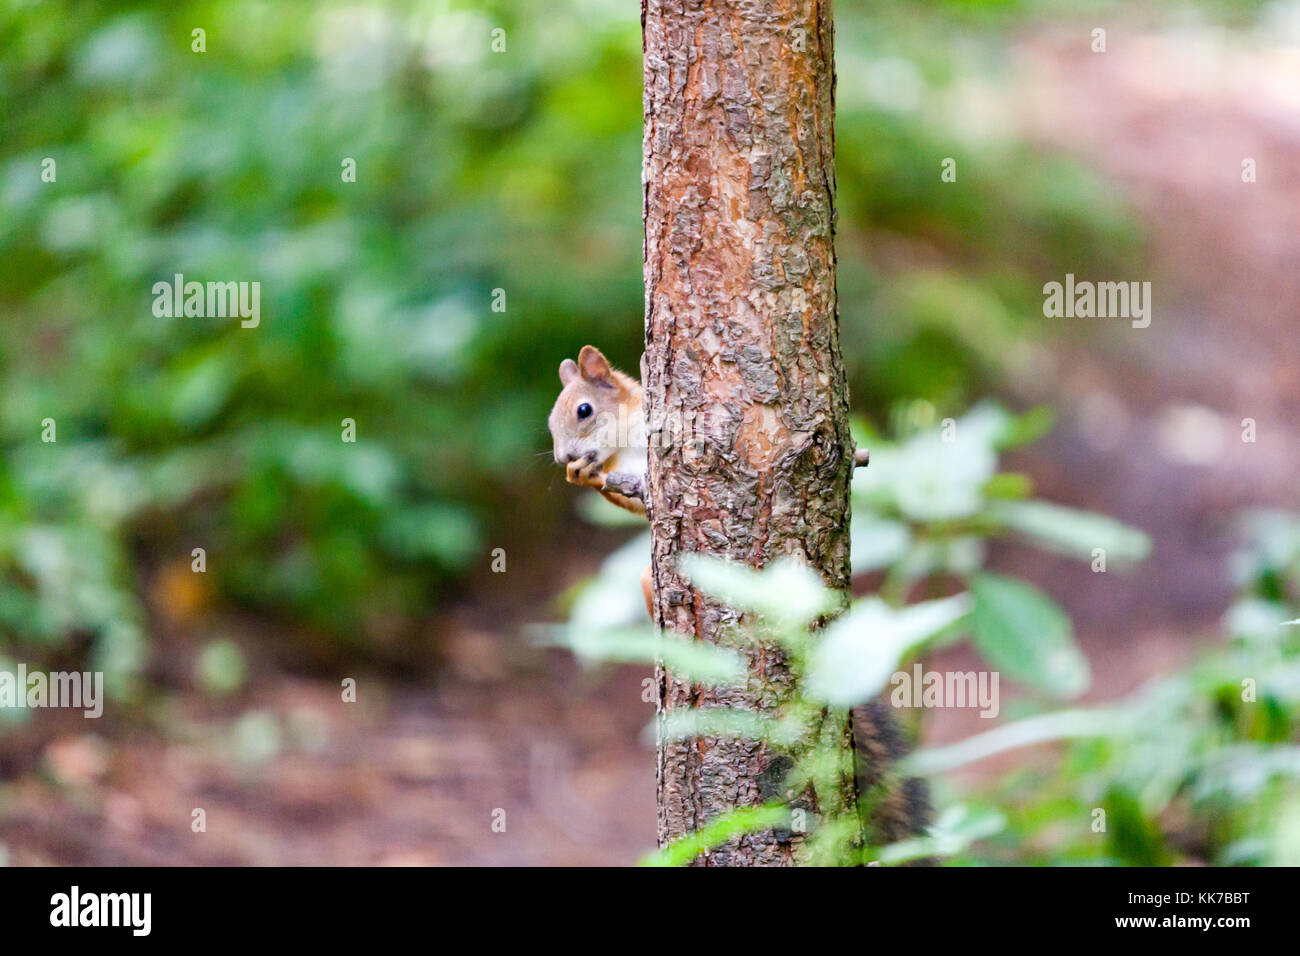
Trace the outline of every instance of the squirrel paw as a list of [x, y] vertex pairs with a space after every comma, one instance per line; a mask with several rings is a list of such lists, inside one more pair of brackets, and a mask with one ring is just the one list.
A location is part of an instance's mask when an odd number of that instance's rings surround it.
[[592, 461], [589, 456], [567, 463], [566, 470], [566, 480], [572, 484], [600, 489], [604, 487], [604, 476], [601, 470], [601, 463]]

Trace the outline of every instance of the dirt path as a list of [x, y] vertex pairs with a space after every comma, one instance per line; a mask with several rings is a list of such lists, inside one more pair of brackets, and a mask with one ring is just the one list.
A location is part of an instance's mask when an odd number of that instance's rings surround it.
[[[653, 752], [635, 743], [652, 710], [639, 702], [639, 677], [628, 668], [591, 682], [558, 652], [528, 679], [486, 684], [450, 679], [431, 692], [392, 688], [364, 677], [359, 680], [357, 704], [345, 704], [331, 685], [279, 676], [270, 679], [238, 710], [169, 703], [165, 734], [107, 727], [104, 737], [85, 735], [83, 721], [72, 721], [43, 748], [39, 769], [0, 786], [0, 834], [12, 864], [542, 865], [609, 865], [630, 863], [654, 844]], [[205, 832], [193, 832], [194, 809], [205, 810]], [[505, 831], [492, 829], [502, 810]]]

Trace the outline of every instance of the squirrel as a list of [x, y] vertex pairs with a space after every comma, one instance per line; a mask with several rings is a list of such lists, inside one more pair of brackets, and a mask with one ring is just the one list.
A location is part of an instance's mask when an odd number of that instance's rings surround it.
[[[584, 345], [576, 362], [566, 357], [558, 367], [562, 389], [548, 419], [555, 461], [566, 468], [566, 480], [571, 484], [595, 489], [615, 505], [644, 517], [649, 452], [641, 382], [612, 366], [597, 347]], [[853, 724], [860, 790], [878, 795], [864, 820], [875, 842], [884, 843], [924, 834], [932, 814], [926, 784], [922, 779], [897, 779], [890, 769], [908, 750], [897, 723], [879, 700], [854, 709]], [[654, 617], [651, 567], [647, 567], [640, 578], [648, 616]], [[865, 466], [870, 458], [864, 449], [854, 453], [855, 466]]]
[[609, 477], [617, 471], [643, 480], [648, 468], [648, 443], [643, 407], [643, 390], [639, 381], [613, 368], [603, 354], [592, 345], [582, 347], [577, 362], [566, 358], [559, 367], [559, 375], [563, 388], [549, 416], [548, 425], [553, 438], [555, 461], [566, 467], [566, 480], [572, 484], [594, 488], [616, 505], [643, 516], [647, 514], [644, 501], [606, 488]]
[[[644, 484], [648, 468], [648, 444], [643, 405], [643, 388], [638, 380], [612, 367], [601, 351], [588, 344], [581, 349], [577, 362], [567, 358], [559, 366], [559, 376], [563, 387], [548, 419], [556, 462], [566, 467], [566, 479], [569, 483], [598, 490], [609, 502], [643, 517], [647, 515]], [[648, 616], [654, 617], [651, 569], [648, 565], [641, 575], [641, 586]], [[627, 495], [612, 489], [616, 473], [639, 494]]]

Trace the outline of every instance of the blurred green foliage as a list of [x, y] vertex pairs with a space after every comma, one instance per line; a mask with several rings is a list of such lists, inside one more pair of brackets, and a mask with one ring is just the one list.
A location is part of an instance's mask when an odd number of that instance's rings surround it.
[[[188, 562], [192, 547], [203, 546], [216, 599], [361, 648], [410, 631], [503, 536], [542, 538], [566, 518], [544, 488], [554, 478], [545, 426], [559, 360], [596, 341], [624, 367], [636, 368], [641, 334], [640, 44], [637, 5], [611, 0], [527, 4], [454, 0], [357, 5], [245, 1], [144, 3], [51, 1], [0, 8], [0, 306], [6, 323], [0, 377], [0, 626], [17, 653], [89, 649], [121, 693], [149, 654], [141, 572]], [[943, 96], [962, 79], [995, 80], [1007, 8], [992, 26], [927, 4], [838, 4], [841, 317], [856, 404], [880, 416], [895, 397], [922, 397], [946, 413], [966, 407], [1037, 324], [1039, 272], [1085, 271], [1132, 255], [1137, 235], [1109, 191], [1079, 169], [987, 130], [954, 135]], [[154, 317], [150, 288], [179, 272], [188, 279], [262, 282], [262, 325], [244, 330], [235, 319]], [[939, 184], [940, 160], [957, 158], [960, 184]], [[340, 442], [342, 419], [356, 419], [357, 444]], [[57, 444], [40, 441], [43, 420], [57, 424]], [[206, 53], [191, 50], [193, 29], [205, 29]], [[41, 180], [45, 157], [56, 160], [56, 181]], [[505, 52], [491, 51], [493, 29], [504, 29]], [[356, 182], [341, 177], [346, 158], [356, 160]], [[493, 311], [494, 290], [504, 290], [505, 312]]]
[[1154, 680], [1090, 719], [1114, 717], [1108, 732], [1072, 744], [1059, 768], [1026, 767], [1009, 775], [984, 797], [1009, 810], [1009, 830], [991, 844], [984, 859], [1075, 864], [1165, 865], [1190, 862], [1220, 865], [1297, 865], [1300, 861], [1300, 747], [1295, 742], [1300, 731], [1300, 517], [1269, 511], [1243, 514], [1239, 527], [1243, 543], [1233, 563], [1239, 594], [1222, 623], [1229, 642], [1178, 673]]

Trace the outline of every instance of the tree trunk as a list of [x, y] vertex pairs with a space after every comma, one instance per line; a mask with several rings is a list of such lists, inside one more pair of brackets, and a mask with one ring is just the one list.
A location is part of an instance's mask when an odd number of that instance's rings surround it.
[[[839, 349], [834, 250], [834, 77], [831, 0], [643, 1], [646, 342], [645, 392], [652, 433], [648, 482], [656, 621], [666, 627], [711, 643], [735, 614], [697, 594], [677, 571], [677, 556], [690, 552], [732, 558], [757, 568], [788, 554], [819, 570], [829, 586], [847, 592], [849, 581], [849, 485], [853, 467], [846, 382]], [[724, 738], [666, 741], [661, 735], [658, 751], [658, 836], [661, 845], [696, 830], [722, 812], [771, 799], [781, 763], [761, 744]], [[753, 650], [749, 683], [743, 691], [702, 688], [659, 668], [660, 720], [676, 708], [722, 706], [774, 710], [789, 691], [790, 677], [779, 655]], [[779, 865], [792, 863], [802, 835], [771, 830], [743, 837], [700, 857], [705, 865]], [[852, 748], [852, 730], [845, 724], [844, 746]]]

